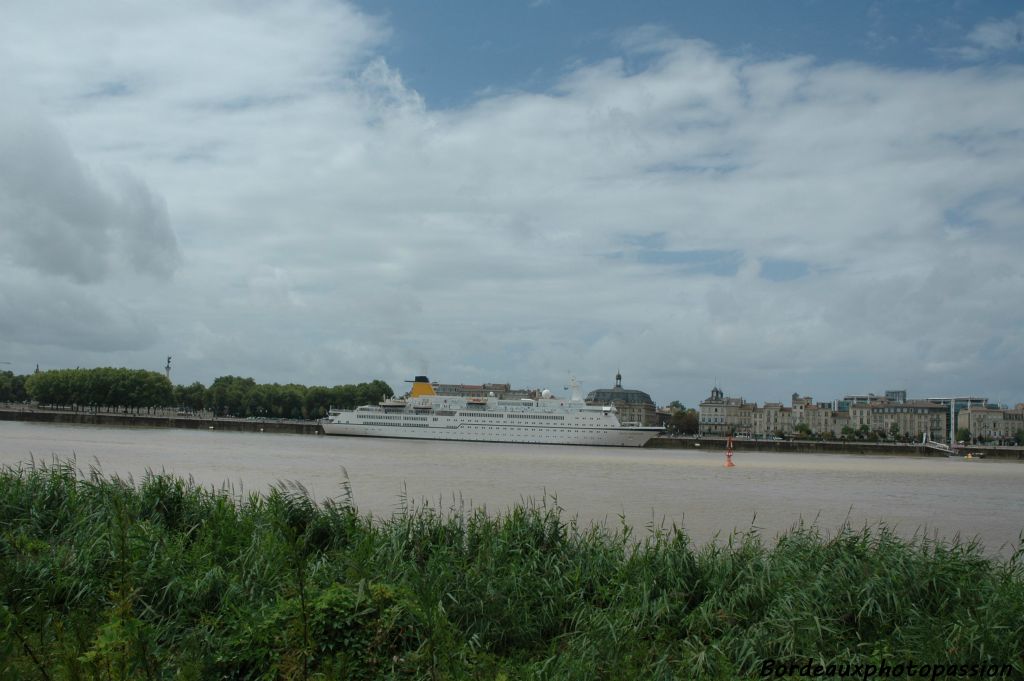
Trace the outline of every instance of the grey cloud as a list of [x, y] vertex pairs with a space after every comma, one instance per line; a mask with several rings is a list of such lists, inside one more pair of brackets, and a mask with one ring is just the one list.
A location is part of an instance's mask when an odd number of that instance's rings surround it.
[[30, 267], [40, 272], [82, 283], [95, 283], [106, 279], [122, 260], [127, 260], [136, 271], [162, 276], [168, 276], [180, 261], [180, 252], [163, 203], [142, 182], [121, 171], [105, 186], [76, 157], [60, 133], [23, 106], [17, 110], [12, 100], [0, 109], [0, 241], [11, 263]]
[[139, 350], [150, 347], [157, 338], [156, 328], [144, 318], [132, 310], [112, 300], [108, 293], [92, 294], [88, 290], [65, 282], [44, 282], [30, 272], [9, 269], [0, 280], [0, 336], [9, 343], [30, 347], [53, 346], [79, 351], [112, 352]]
[[17, 111], [0, 109], [0, 238], [16, 261], [48, 273], [66, 276], [80, 282], [97, 281], [105, 275], [107, 268], [105, 254], [107, 238], [105, 231], [108, 203], [55, 130]]
[[152, 273], [162, 277], [170, 276], [179, 264], [181, 259], [175, 235], [171, 228], [165, 203], [161, 198], [153, 194], [144, 183], [128, 174], [122, 174], [119, 180], [120, 190], [117, 195], [113, 224], [124, 240], [125, 253], [138, 273]]

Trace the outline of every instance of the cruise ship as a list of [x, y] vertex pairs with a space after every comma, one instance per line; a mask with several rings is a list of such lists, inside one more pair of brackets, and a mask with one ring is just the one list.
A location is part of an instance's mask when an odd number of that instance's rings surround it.
[[624, 425], [620, 424], [615, 406], [587, 406], [574, 379], [570, 383], [572, 391], [570, 399], [555, 397], [545, 389], [538, 399], [501, 400], [493, 397], [462, 397], [438, 395], [426, 376], [416, 376], [408, 396], [350, 410], [333, 410], [320, 422], [325, 434], [376, 437], [521, 443], [615, 446], [641, 446], [660, 432], [662, 428]]

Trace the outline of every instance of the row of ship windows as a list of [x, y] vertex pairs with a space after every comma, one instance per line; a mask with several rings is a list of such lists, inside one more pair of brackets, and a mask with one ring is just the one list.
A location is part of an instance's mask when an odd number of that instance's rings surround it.
[[378, 420], [391, 420], [414, 421], [427, 421], [429, 417], [425, 416], [395, 415], [365, 414], [357, 414], [357, 418], [370, 418]]
[[[520, 414], [458, 412], [459, 416], [478, 418], [487, 418], [500, 419], [504, 418], [534, 420], [553, 420], [562, 421], [566, 420], [566, 415]], [[396, 421], [427, 421], [429, 416], [423, 415], [389, 414], [378, 413], [356, 413], [357, 418]], [[576, 420], [587, 420], [594, 421], [602, 419], [592, 416], [577, 416]], [[454, 416], [456, 412], [448, 412], [438, 411], [437, 416]]]
[[509, 417], [512, 418], [538, 419], [557, 420], [565, 420], [565, 416], [551, 415], [540, 415], [518, 414], [510, 414]]
[[393, 427], [397, 426], [430, 428], [429, 424], [425, 423], [418, 423], [418, 422], [398, 424], [379, 421], [364, 421], [358, 425], [371, 426], [382, 426]]
[[481, 417], [499, 419], [505, 418], [516, 419], [543, 420], [555, 420], [564, 421], [566, 416], [554, 415], [518, 414], [512, 413], [507, 414], [502, 413], [459, 412], [459, 415], [468, 417], [477, 418]]
[[[535, 428], [523, 427], [516, 430], [523, 432], [529, 432], [568, 433], [566, 432], [581, 433], [592, 432], [591, 429], [557, 428], [543, 427]], [[365, 426], [377, 426], [394, 427], [397, 425], [403, 425], [409, 427], [429, 427], [428, 424], [415, 423], [399, 424], [384, 422], [367, 421], [359, 424]], [[464, 424], [465, 429], [482, 430], [508, 430], [508, 426], [488, 426], [484, 425]]]

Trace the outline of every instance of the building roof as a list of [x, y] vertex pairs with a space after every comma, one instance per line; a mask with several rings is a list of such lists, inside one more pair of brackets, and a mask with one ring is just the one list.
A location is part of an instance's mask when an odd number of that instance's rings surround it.
[[654, 406], [654, 402], [650, 396], [645, 392], [638, 390], [626, 389], [621, 386], [621, 373], [616, 373], [616, 385], [612, 388], [598, 389], [590, 392], [586, 398], [586, 402], [597, 404], [611, 404], [615, 402], [621, 402], [633, 405], [649, 405]]

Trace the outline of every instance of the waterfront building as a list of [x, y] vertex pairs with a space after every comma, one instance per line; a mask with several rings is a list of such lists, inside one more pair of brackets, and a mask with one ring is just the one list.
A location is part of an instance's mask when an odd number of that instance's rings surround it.
[[886, 437], [894, 434], [898, 436], [910, 436], [919, 442], [925, 436], [932, 440], [943, 442], [948, 440], [949, 408], [930, 400], [912, 400], [899, 403], [883, 399], [867, 404], [855, 404], [850, 407], [850, 425], [855, 431], [866, 427], [870, 431]]
[[[700, 403], [700, 433], [704, 435], [747, 435], [755, 437], [789, 437], [802, 432], [836, 439], [851, 430], [874, 433], [879, 437], [909, 437], [919, 440], [925, 436], [937, 441], [947, 441], [949, 430], [949, 400], [908, 400], [904, 390], [886, 391], [888, 398], [870, 393], [866, 395], [848, 395], [834, 403], [813, 401], [813, 397], [792, 393], [790, 407], [778, 402], [766, 402], [762, 407], [740, 398], [727, 397], [716, 385], [708, 398]], [[963, 406], [978, 402], [981, 398], [965, 398]]]
[[957, 429], [969, 429], [972, 439], [1006, 441], [1014, 439], [1017, 433], [1024, 430], [1024, 404], [1019, 404], [1012, 409], [1002, 409], [993, 405], [977, 406], [972, 406], [961, 409], [957, 415]]
[[[812, 403], [809, 398], [801, 398], [803, 402], [800, 406], [800, 419], [795, 421], [793, 428], [797, 429], [801, 422], [805, 424], [811, 433], [832, 437], [840, 437], [845, 427], [849, 426], [849, 412], [836, 411], [831, 403]], [[796, 404], [794, 404], [794, 413], [797, 409]]]
[[863, 404], [869, 404], [884, 398], [873, 393], [869, 393], [865, 394], [845, 395], [840, 402], [848, 406]]
[[623, 425], [654, 426], [660, 424], [656, 406], [649, 394], [639, 390], [622, 388], [622, 373], [617, 373], [615, 377], [615, 384], [613, 388], [598, 389], [590, 392], [584, 401], [589, 405], [598, 406], [615, 406], [618, 413], [619, 420]]
[[485, 398], [492, 395], [500, 400], [525, 399], [536, 399], [541, 391], [533, 389], [512, 389], [509, 383], [486, 383], [478, 385], [470, 384], [448, 384], [432, 383], [433, 388], [438, 396], [468, 397]]
[[722, 390], [716, 386], [712, 390], [710, 396], [699, 404], [699, 434], [704, 435], [750, 435], [756, 427], [754, 423], [755, 405], [746, 403], [742, 398], [734, 398], [725, 396]]
[[947, 435], [950, 427], [949, 420], [951, 409], [954, 423], [958, 423], [959, 415], [962, 410], [972, 408], [983, 408], [988, 406], [988, 399], [984, 397], [939, 397], [927, 398], [927, 401], [943, 406], [947, 413]]
[[789, 435], [793, 432], [792, 409], [784, 407], [781, 402], [767, 402], [760, 408], [755, 410], [753, 418], [753, 435], [758, 437], [785, 436]]

